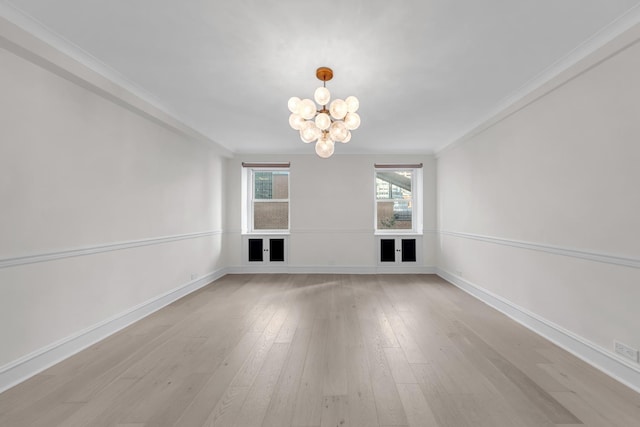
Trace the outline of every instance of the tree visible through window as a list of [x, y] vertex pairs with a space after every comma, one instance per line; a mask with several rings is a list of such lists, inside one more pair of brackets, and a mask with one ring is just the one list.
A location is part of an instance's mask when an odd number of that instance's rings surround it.
[[253, 230], [289, 230], [289, 170], [257, 170], [253, 169], [252, 174], [251, 208], [252, 213], [251, 217]]

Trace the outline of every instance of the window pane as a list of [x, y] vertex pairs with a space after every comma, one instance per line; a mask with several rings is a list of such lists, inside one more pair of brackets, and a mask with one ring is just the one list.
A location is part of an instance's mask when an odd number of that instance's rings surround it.
[[400, 171], [396, 171], [390, 170], [384, 171], [378, 170], [376, 174], [377, 221], [377, 229], [412, 229], [412, 170]]
[[254, 226], [254, 230], [288, 230], [288, 210], [289, 202], [254, 202], [254, 208], [253, 212]]
[[289, 171], [254, 171], [254, 199], [259, 200], [284, 199], [288, 199], [288, 181]]
[[397, 200], [381, 201], [377, 201], [377, 229], [412, 229], [412, 209], [411, 200]]
[[412, 171], [378, 171], [376, 174], [376, 196], [378, 200], [385, 199], [411, 199], [412, 193]]

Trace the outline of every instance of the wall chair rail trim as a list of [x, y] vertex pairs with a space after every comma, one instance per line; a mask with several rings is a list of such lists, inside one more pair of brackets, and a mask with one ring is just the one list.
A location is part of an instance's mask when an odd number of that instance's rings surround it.
[[590, 251], [586, 251], [577, 249], [524, 241], [508, 239], [470, 233], [441, 230], [438, 232], [443, 235], [475, 240], [496, 244], [543, 252], [593, 261], [635, 268], [640, 268], [640, 259], [625, 257], [609, 254]]
[[83, 256], [138, 247], [162, 244], [176, 241], [206, 237], [223, 234], [223, 230], [210, 230], [208, 231], [196, 232], [164, 236], [126, 241], [107, 243], [60, 250], [26, 255], [22, 256], [5, 258], [0, 258], [0, 269], [22, 265], [49, 261], [73, 257]]

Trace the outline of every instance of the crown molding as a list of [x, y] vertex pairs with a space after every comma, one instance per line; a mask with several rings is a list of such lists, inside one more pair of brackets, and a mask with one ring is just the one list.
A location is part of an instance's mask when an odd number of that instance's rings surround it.
[[211, 144], [219, 155], [232, 158], [232, 152], [201, 132], [185, 118], [181, 116], [141, 87], [78, 46], [48, 28], [6, 1], [0, 0], [0, 46], [27, 60], [40, 66], [98, 95], [186, 137]]
[[582, 74], [640, 41], [640, 5], [637, 5], [579, 45], [559, 60], [548, 67], [501, 101], [488, 113], [473, 123], [454, 138], [433, 151], [436, 158], [465, 142], [562, 86]]

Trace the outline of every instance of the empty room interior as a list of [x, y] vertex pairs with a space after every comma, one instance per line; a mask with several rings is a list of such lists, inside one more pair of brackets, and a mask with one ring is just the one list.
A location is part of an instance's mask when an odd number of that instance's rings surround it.
[[0, 426], [58, 426], [499, 427], [640, 427], [640, 0], [401, 1], [174, 1], [0, 0]]

